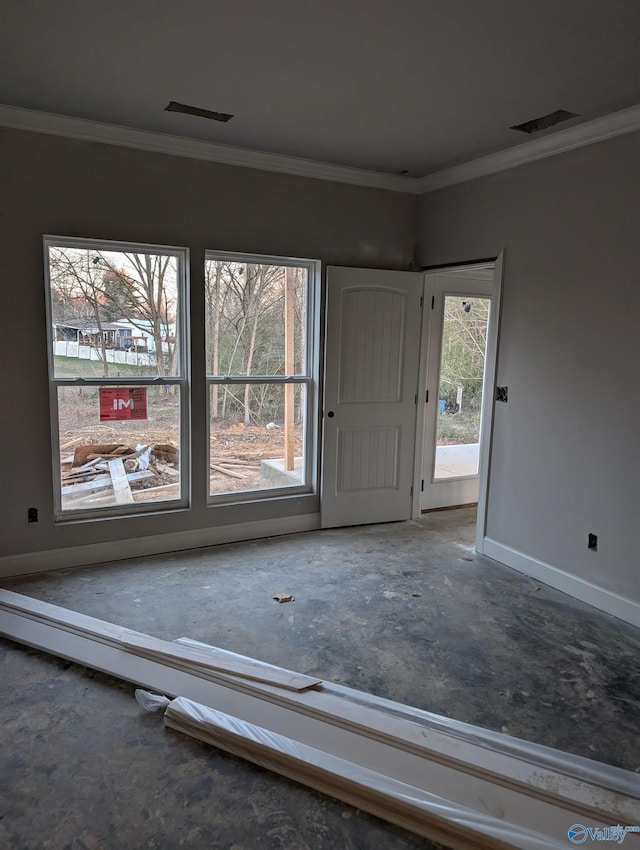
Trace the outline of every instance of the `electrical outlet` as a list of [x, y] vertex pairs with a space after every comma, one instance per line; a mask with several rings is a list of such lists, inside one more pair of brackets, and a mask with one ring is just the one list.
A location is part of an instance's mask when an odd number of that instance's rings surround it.
[[598, 551], [598, 536], [592, 533], [588, 533], [588, 549], [592, 551]]
[[38, 509], [33, 507], [28, 508], [28, 523], [38, 522]]

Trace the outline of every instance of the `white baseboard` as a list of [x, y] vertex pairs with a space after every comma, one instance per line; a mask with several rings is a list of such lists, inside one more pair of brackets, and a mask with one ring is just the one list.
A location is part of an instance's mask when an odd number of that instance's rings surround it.
[[567, 594], [600, 610], [636, 626], [640, 626], [640, 602], [633, 601], [576, 576], [568, 573], [489, 538], [484, 537], [482, 554]]
[[205, 547], [215, 545], [320, 529], [320, 518], [318, 513], [308, 514], [212, 527], [70, 547], [11, 555], [0, 557], [0, 579], [111, 561]]

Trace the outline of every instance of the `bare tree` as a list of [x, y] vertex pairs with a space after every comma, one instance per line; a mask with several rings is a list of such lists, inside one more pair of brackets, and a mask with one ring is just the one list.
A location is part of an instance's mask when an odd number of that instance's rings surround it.
[[[239, 341], [244, 334], [244, 373], [248, 376], [253, 374], [254, 361], [260, 320], [271, 310], [275, 303], [282, 300], [284, 276], [282, 268], [270, 265], [261, 265], [247, 264], [244, 276], [244, 284], [238, 293], [241, 306], [241, 318], [242, 329], [238, 336]], [[248, 426], [251, 422], [251, 385], [246, 383], [244, 393], [244, 424]]]
[[[445, 301], [441, 366], [441, 382], [448, 385], [452, 390], [459, 387], [458, 396], [465, 389], [465, 396], [474, 401], [479, 401], [481, 394], [485, 357], [489, 303], [488, 299], [476, 299], [472, 301], [463, 301], [453, 297], [447, 297]], [[449, 393], [443, 387], [440, 392], [440, 397], [447, 397]]]
[[107, 342], [103, 319], [103, 307], [105, 298], [102, 286], [102, 272], [90, 258], [90, 252], [74, 249], [51, 247], [49, 255], [50, 280], [54, 307], [64, 315], [73, 304], [76, 311], [82, 301], [86, 306], [86, 315], [77, 317], [82, 321], [95, 323], [97, 334], [86, 335], [98, 347], [104, 376], [110, 375], [106, 352]]
[[[268, 408], [270, 419], [282, 413], [282, 391], [267, 385], [250, 384], [242, 380], [241, 376], [293, 374], [304, 361], [304, 339], [306, 270], [273, 265], [223, 260], [209, 260], [205, 272], [207, 361], [208, 375], [232, 375], [238, 378], [237, 382], [221, 385], [213, 385], [211, 393], [211, 417], [226, 417], [230, 411], [241, 415], [246, 426], [258, 420]], [[289, 321], [285, 323], [286, 285], [287, 275], [295, 297], [290, 301]], [[285, 324], [295, 345], [295, 351], [286, 355]]]
[[170, 331], [172, 317], [175, 318], [176, 300], [176, 262], [173, 256], [147, 253], [124, 253], [115, 257], [122, 258], [122, 265], [117, 264], [113, 255], [103, 252], [98, 255], [103, 270], [107, 269], [110, 275], [103, 280], [103, 295], [110, 305], [119, 304], [124, 308], [126, 318], [141, 331], [150, 331], [154, 344], [157, 374], [161, 376], [172, 373], [175, 369], [174, 353], [176, 353], [176, 343]]

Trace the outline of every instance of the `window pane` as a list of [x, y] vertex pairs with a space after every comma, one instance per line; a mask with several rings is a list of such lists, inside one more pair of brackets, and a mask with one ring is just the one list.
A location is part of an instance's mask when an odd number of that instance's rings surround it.
[[118, 251], [51, 245], [48, 253], [54, 368], [54, 377], [174, 376], [180, 374], [177, 321], [178, 301], [178, 258], [172, 254]]
[[487, 330], [490, 300], [481, 298], [463, 298], [459, 296], [445, 296], [439, 385], [436, 458], [434, 479], [438, 480], [479, 475], [479, 442]]
[[210, 494], [260, 490], [293, 486], [305, 484], [304, 442], [306, 386], [302, 384], [223, 384], [210, 386]]
[[79, 387], [57, 387], [61, 482], [62, 511], [96, 509], [112, 506], [180, 499], [180, 390], [177, 386], [121, 387], [106, 384], [101, 386]]
[[231, 261], [222, 259], [208, 259], [205, 264], [207, 369], [208, 374], [214, 376], [234, 375], [273, 376], [306, 374], [305, 330], [306, 324], [308, 269], [304, 267], [292, 267]]

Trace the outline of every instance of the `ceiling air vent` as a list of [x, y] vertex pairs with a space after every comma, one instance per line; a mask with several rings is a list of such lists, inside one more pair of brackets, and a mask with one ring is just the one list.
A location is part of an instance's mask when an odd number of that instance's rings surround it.
[[572, 118], [578, 117], [578, 114], [563, 109], [559, 109], [544, 116], [536, 118], [520, 124], [511, 126], [510, 129], [526, 133], [527, 134], [532, 134], [548, 128]]
[[188, 105], [173, 101], [170, 101], [164, 111], [183, 113], [221, 122], [227, 122], [234, 117], [234, 115], [205, 109]]

